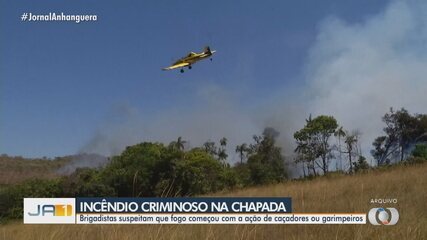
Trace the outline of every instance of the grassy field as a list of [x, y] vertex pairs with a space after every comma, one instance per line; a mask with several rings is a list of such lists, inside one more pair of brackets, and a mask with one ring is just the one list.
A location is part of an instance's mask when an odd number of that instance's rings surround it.
[[397, 198], [399, 203], [392, 205], [383, 205], [383, 207], [396, 207], [400, 214], [400, 220], [396, 226], [354, 225], [126, 225], [122, 226], [114, 225], [24, 225], [20, 222], [12, 222], [0, 227], [0, 239], [127, 239], [270, 239], [402, 239], [427, 239], [427, 164], [408, 166], [398, 166], [380, 170], [375, 170], [365, 173], [352, 176], [347, 176], [335, 174], [308, 181], [290, 181], [286, 183], [245, 189], [236, 191], [212, 194], [216, 196], [290, 196], [293, 200], [293, 212], [367, 212], [373, 207], [380, 206], [370, 203], [371, 198]]
[[56, 172], [58, 169], [68, 163], [71, 159], [70, 157], [66, 157], [58, 158], [54, 160], [48, 159], [28, 159], [20, 157], [13, 157], [5, 155], [0, 155], [0, 185], [6, 185], [18, 183], [25, 181], [25, 180], [37, 178], [42, 179], [47, 179], [54, 178], [59, 176]]

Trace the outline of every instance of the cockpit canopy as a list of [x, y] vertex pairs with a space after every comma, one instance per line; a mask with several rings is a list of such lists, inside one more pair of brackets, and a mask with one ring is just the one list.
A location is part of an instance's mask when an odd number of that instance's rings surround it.
[[196, 53], [192, 52], [191, 52], [186, 56], [189, 57], [196, 55]]

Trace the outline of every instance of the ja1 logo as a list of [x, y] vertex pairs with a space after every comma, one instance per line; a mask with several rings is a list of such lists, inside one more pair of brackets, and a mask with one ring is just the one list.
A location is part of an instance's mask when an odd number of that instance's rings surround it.
[[394, 225], [398, 222], [399, 218], [399, 214], [397, 210], [394, 208], [373, 208], [369, 211], [368, 216], [369, 222], [374, 225]]
[[75, 198], [24, 198], [24, 212], [23, 212], [25, 224], [30, 223], [62, 223], [75, 223]]
[[33, 212], [28, 212], [28, 215], [31, 216], [45, 216], [50, 214], [52, 216], [71, 216], [72, 214], [72, 205], [66, 204], [68, 205], [60, 205], [62, 204], [56, 205], [45, 204], [43, 205], [37, 205], [37, 210], [36, 210]]

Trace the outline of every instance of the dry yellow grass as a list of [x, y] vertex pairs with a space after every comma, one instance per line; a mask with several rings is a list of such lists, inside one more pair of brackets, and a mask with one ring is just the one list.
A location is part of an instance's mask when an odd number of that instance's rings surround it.
[[0, 155], [0, 185], [8, 185], [13, 184], [20, 183], [27, 180], [36, 178], [41, 179], [50, 179], [55, 178], [59, 176], [56, 172], [56, 170], [68, 163], [71, 160], [68, 157], [58, 158], [54, 160], [48, 159], [28, 159], [20, 157], [12, 157], [5, 155]]
[[20, 223], [10, 223], [0, 227], [0, 239], [143, 239], [283, 239], [423, 239], [427, 239], [427, 164], [422, 165], [393, 167], [392, 169], [372, 172], [353, 176], [331, 176], [319, 178], [311, 181], [295, 181], [274, 185], [250, 188], [228, 193], [214, 194], [218, 196], [290, 196], [293, 200], [293, 212], [368, 212], [370, 208], [378, 206], [370, 203], [370, 198], [398, 198], [398, 204], [393, 205], [399, 210], [400, 220], [396, 226], [354, 225], [123, 225], [24, 225]]

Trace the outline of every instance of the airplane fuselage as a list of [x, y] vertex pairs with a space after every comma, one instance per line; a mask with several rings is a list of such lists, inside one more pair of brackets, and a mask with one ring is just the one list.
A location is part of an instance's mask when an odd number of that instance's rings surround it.
[[212, 53], [208, 53], [202, 52], [204, 53], [196, 53], [192, 55], [193, 54], [190, 54], [187, 56], [180, 59], [174, 63], [174, 65], [176, 64], [185, 63], [189, 63], [190, 65], [198, 61], [208, 57], [212, 56]]
[[181, 73], [184, 72], [184, 68], [187, 67], [189, 68], [187, 69], [191, 69], [193, 64], [199, 61], [212, 56], [216, 51], [214, 50], [210, 50], [209, 46], [206, 46], [204, 50], [204, 51], [199, 53], [191, 52], [186, 56], [178, 60], [171, 66], [162, 69], [165, 70], [170, 70], [180, 68]]

